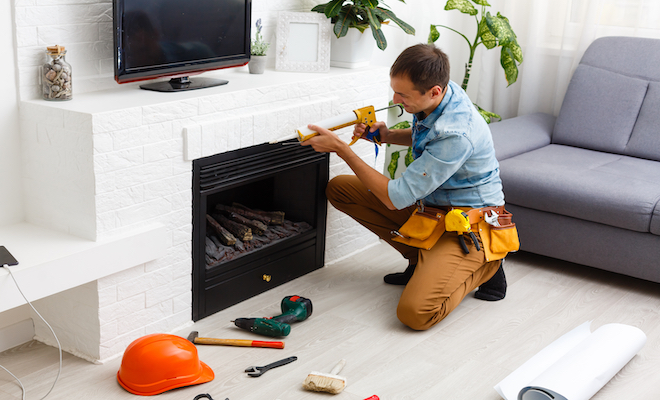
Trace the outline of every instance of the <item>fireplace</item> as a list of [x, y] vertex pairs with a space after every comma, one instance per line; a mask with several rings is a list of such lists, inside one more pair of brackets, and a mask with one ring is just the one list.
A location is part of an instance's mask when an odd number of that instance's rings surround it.
[[[195, 321], [324, 266], [327, 203], [324, 192], [329, 177], [329, 155], [316, 153], [312, 148], [298, 145], [295, 140], [276, 144], [263, 144], [198, 159], [193, 162], [193, 246], [192, 250], [193, 268], [193, 320]], [[228, 231], [236, 239], [235, 243], [222, 237], [221, 229]], [[233, 223], [238, 224], [237, 233], [231, 233]], [[251, 231], [244, 236], [246, 226]], [[276, 221], [283, 215], [284, 222]]]

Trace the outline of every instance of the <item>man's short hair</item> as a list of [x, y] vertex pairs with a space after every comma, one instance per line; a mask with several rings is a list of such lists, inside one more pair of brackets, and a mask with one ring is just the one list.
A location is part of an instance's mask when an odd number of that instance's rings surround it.
[[450, 69], [449, 61], [447, 55], [433, 44], [418, 44], [405, 49], [398, 57], [392, 66], [390, 72], [390, 77], [401, 76], [405, 76], [409, 78], [417, 90], [424, 94], [433, 87], [437, 85], [444, 90], [449, 81]]

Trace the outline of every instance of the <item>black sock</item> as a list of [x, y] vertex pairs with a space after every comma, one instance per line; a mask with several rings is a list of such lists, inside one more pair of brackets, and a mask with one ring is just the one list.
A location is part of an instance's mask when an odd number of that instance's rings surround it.
[[389, 284], [398, 285], [406, 285], [411, 278], [415, 270], [416, 264], [410, 264], [404, 272], [396, 273], [389, 274], [384, 277], [384, 281]]
[[503, 269], [504, 260], [502, 260], [498, 270], [492, 278], [481, 285], [475, 293], [475, 297], [482, 300], [491, 301], [496, 301], [505, 298], [507, 286], [506, 279]]

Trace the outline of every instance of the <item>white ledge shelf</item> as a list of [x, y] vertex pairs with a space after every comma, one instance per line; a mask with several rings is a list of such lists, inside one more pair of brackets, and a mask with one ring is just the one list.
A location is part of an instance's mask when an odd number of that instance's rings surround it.
[[[19, 262], [17, 266], [10, 267], [23, 292], [30, 301], [38, 300], [161, 257], [165, 256], [167, 248], [166, 228], [162, 224], [148, 227], [102, 241], [92, 241], [26, 223], [20, 223], [13, 225], [0, 227], [0, 244], [6, 247]], [[0, 268], [0, 313], [26, 303], [5, 268]]]

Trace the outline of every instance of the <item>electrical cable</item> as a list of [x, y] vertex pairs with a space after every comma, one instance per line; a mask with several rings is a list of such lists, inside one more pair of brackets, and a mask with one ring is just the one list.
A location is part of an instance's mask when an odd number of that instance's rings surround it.
[[[59, 379], [62, 369], [62, 348], [59, 340], [50, 324], [46, 321], [27, 298], [22, 291], [17, 282], [11, 270], [7, 264], [2, 266], [8, 271], [14, 282], [19, 292], [28, 304], [32, 309], [46, 325], [49, 329], [53, 335], [58, 345], [59, 355], [59, 368], [58, 373], [54, 382], [50, 389], [40, 400], [44, 399], [51, 393]], [[13, 374], [7, 369], [4, 366], [0, 365], [0, 369], [1, 368], [8, 372], [11, 376], [15, 378], [18, 382], [22, 390], [22, 400], [25, 400], [25, 396], [26, 392], [25, 388], [20, 380]]]

